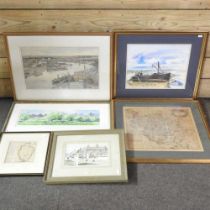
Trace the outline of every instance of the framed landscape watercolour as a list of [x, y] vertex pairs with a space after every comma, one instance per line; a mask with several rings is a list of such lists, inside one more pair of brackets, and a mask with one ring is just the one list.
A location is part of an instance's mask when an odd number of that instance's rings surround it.
[[29, 174], [33, 175], [34, 174], [43, 174], [49, 139], [50, 137], [50, 133], [3, 133], [1, 137], [0, 146], [0, 175], [18, 175]]
[[7, 44], [10, 57], [11, 70], [14, 86], [14, 94], [17, 100], [27, 101], [25, 100], [56, 101], [64, 101], [75, 100], [79, 101], [84, 100], [110, 100], [110, 90], [111, 42], [111, 35], [108, 33], [82, 33], [78, 34], [74, 33], [53, 34], [47, 34], [43, 33], [39, 34], [32, 34], [26, 33], [16, 34], [11, 33], [6, 35]]
[[85, 130], [106, 129], [110, 129], [111, 125], [110, 118], [110, 103], [48, 103], [15, 103], [7, 123], [5, 126], [5, 132], [18, 132], [41, 131], [53, 131], [76, 130]]
[[136, 162], [181, 163], [210, 163], [210, 142], [209, 135], [203, 115], [198, 101], [186, 99], [175, 100], [153, 100], [149, 99], [141, 100], [129, 100], [117, 99], [114, 101], [115, 123], [116, 128], [124, 128], [127, 154], [127, 158], [129, 162]]
[[53, 138], [51, 149], [49, 153], [46, 167], [44, 180], [49, 184], [76, 183], [86, 183], [109, 182], [123, 182], [127, 181], [127, 170], [125, 153], [124, 138], [124, 134], [123, 130], [112, 130], [106, 131], [94, 131], [72, 132], [58, 132], [54, 133]]
[[197, 93], [200, 76], [205, 50], [207, 39], [207, 33], [185, 33], [147, 32], [115, 32], [115, 60], [114, 97], [119, 98], [195, 98]]

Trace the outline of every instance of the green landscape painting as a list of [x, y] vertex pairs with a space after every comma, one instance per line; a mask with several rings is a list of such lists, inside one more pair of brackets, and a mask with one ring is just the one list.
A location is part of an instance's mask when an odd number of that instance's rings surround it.
[[22, 111], [19, 116], [19, 118], [17, 124], [20, 125], [71, 125], [98, 125], [100, 121], [99, 116], [99, 111], [97, 110], [83, 110], [65, 111], [67, 112], [61, 111], [52, 111], [32, 110], [28, 110], [26, 111]]

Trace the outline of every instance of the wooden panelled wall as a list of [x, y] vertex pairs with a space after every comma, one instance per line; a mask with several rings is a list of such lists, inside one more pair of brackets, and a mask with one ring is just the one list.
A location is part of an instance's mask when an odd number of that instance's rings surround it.
[[[7, 32], [80, 32], [102, 32], [116, 30], [127, 30], [172, 31], [206, 31], [210, 32], [210, 0], [153, 0], [155, 1], [147, 0], [35, 0], [31, 1], [25, 0], [2, 0], [0, 3], [0, 33]], [[11, 83], [8, 68], [8, 56], [5, 48], [5, 44], [2, 36], [0, 34], [0, 96], [12, 96]], [[199, 97], [210, 97], [210, 40], [209, 40], [205, 58], [204, 67], [200, 82]]]

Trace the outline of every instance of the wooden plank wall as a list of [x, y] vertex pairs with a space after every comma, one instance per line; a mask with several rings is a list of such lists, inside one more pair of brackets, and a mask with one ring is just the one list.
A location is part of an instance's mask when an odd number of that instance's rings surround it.
[[[81, 32], [100, 32], [116, 30], [130, 30], [180, 31], [199, 31], [210, 32], [210, 0], [157, 0], [153, 1], [145, 0], [79, 0], [35, 0], [31, 1], [25, 0], [5, 0], [0, 2], [0, 33], [7, 32], [74, 32], [72, 31]], [[8, 68], [8, 56], [5, 48], [5, 44], [2, 36], [0, 34], [0, 96], [12, 96], [10, 78]], [[210, 42], [209, 40], [206, 53], [204, 67], [200, 82], [199, 97], [210, 97]]]

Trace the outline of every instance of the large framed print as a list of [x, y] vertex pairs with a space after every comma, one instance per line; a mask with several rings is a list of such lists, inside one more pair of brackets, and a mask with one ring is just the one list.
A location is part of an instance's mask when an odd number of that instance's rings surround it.
[[115, 32], [115, 60], [114, 87], [114, 94], [115, 98], [196, 98], [205, 50], [207, 39], [207, 33], [182, 33], [172, 32], [168, 33], [164, 32]]
[[0, 175], [26, 175], [43, 174], [44, 170], [46, 156], [47, 154], [48, 144], [50, 136], [50, 133], [2, 133], [1, 137], [0, 146]]
[[117, 99], [114, 101], [115, 123], [116, 128], [125, 128], [125, 137], [128, 162], [138, 162], [171, 163], [169, 162], [178, 163], [210, 163], [210, 142], [209, 135], [199, 102], [195, 100], [180, 99], [162, 100], [149, 99], [141, 100], [131, 100]]
[[41, 33], [36, 34], [22, 33], [19, 34], [11, 33], [6, 35], [6, 39], [10, 58], [11, 70], [11, 75], [13, 79], [14, 93], [16, 100], [20, 101], [74, 101], [72, 100], [79, 101], [89, 100], [94, 101], [99, 100], [101, 101], [110, 100], [110, 86], [111, 46], [111, 33], [61, 33], [53, 34]]
[[111, 125], [110, 118], [110, 103], [15, 103], [12, 110], [9, 118], [5, 126], [5, 132], [18, 132], [41, 131], [53, 131], [76, 130], [83, 130], [106, 129], [110, 129]]
[[124, 134], [123, 130], [112, 130], [104, 131], [94, 131], [72, 132], [58, 132], [54, 133], [53, 138], [51, 149], [49, 153], [47, 162], [46, 167], [44, 179], [47, 184], [81, 183], [114, 182], [123, 182], [127, 181], [127, 170], [125, 153], [124, 140]]

